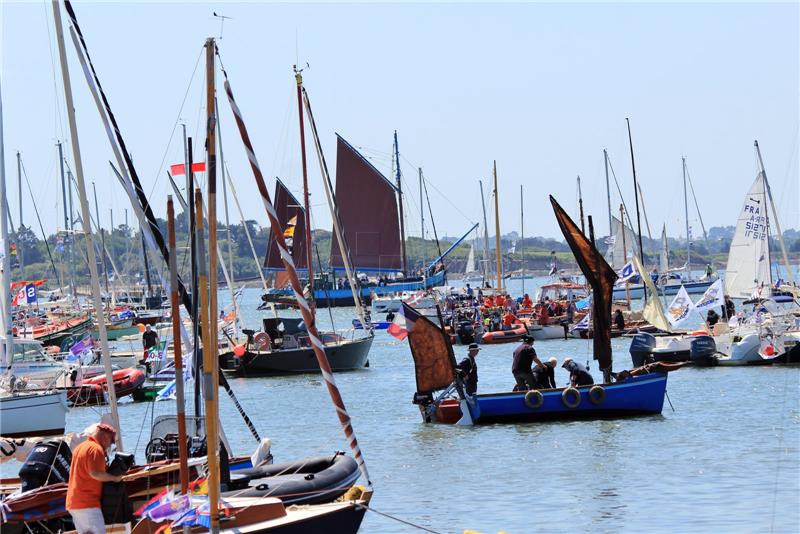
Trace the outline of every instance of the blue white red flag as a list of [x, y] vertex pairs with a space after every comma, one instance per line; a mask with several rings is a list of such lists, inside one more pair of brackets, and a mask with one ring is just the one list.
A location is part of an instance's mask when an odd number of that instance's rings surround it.
[[420, 317], [419, 313], [405, 303], [401, 303], [401, 307], [393, 322], [388, 327], [387, 332], [399, 340], [404, 340], [413, 329], [416, 322]]

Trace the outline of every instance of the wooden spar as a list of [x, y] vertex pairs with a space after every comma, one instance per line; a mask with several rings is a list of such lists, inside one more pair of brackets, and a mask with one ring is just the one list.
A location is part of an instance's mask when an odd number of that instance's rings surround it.
[[[635, 167], [635, 163], [629, 119], [626, 118], [631, 158], [633, 180], [634, 186], [635, 199], [637, 219], [637, 226], [639, 250], [640, 260], [643, 267], [645, 264], [641, 232], [641, 221], [639, 205], [639, 191]], [[643, 286], [644, 303], [647, 304], [647, 291], [642, 280]]]
[[[626, 226], [623, 222], [621, 225], [622, 234], [623, 254], [623, 260], [622, 264], [625, 265], [627, 264], [627, 252], [625, 235], [626, 233]], [[625, 280], [626, 299], [628, 310], [630, 310], [631, 301], [630, 292], [629, 281]], [[624, 221], [624, 205], [620, 203], [620, 221]], [[642, 283], [644, 284], [644, 280]]]
[[494, 192], [495, 202], [495, 219], [496, 241], [496, 261], [497, 291], [502, 291], [502, 272], [501, 253], [500, 246], [501, 248], [499, 213], [499, 208], [498, 187], [496, 165], [496, 159], [493, 163]]
[[[206, 49], [207, 121], [206, 140], [207, 160], [206, 178], [208, 191], [208, 305], [203, 307], [207, 320], [203, 328], [204, 342], [203, 346], [204, 364], [204, 373], [209, 373], [203, 389], [206, 394], [206, 424], [210, 474], [209, 491], [211, 526], [211, 533], [219, 532], [219, 464], [218, 393], [219, 386], [218, 369], [218, 327], [217, 304], [218, 292], [216, 190], [216, 118], [215, 81], [215, 56], [216, 46], [213, 38], [208, 38], [205, 45]], [[202, 213], [202, 200], [198, 194], [198, 211]], [[202, 218], [198, 216], [199, 225], [202, 229]], [[205, 288], [205, 283], [201, 281], [201, 285]], [[205, 392], [211, 390], [210, 396]]]
[[483, 286], [488, 282], [489, 274], [489, 265], [488, 252], [489, 248], [488, 227], [484, 194], [481, 180], [479, 180], [479, 186], [480, 188], [484, 227], [484, 236], [483, 259]]
[[335, 199], [333, 188], [316, 126], [307, 92], [302, 87], [305, 108], [309, 121], [323, 181], [326, 197], [333, 222], [333, 227], [338, 243], [339, 250], [353, 297], [358, 317], [365, 329], [372, 333], [372, 325], [365, 312], [361, 298], [359, 287], [350, 258]]
[[303, 185], [305, 221], [306, 258], [308, 277], [309, 294], [311, 295], [310, 303], [312, 315], [316, 306], [313, 297], [314, 293], [313, 256], [311, 234], [311, 221], [306, 152], [304, 132], [303, 97], [302, 75], [301, 71], [294, 66], [298, 111]]
[[583, 205], [581, 186], [580, 176], [577, 177], [578, 200], [579, 208], [579, 212], [581, 227], [581, 232], [585, 234], [584, 214]]
[[397, 191], [399, 211], [399, 216], [401, 239], [401, 248], [403, 271], [404, 276], [408, 276], [408, 263], [406, 249], [404, 221], [404, 216], [401, 173], [399, 157], [399, 147], [396, 129], [394, 132], [394, 152], [396, 168], [395, 168]]
[[[255, 181], [270, 222], [270, 227], [276, 242], [301, 314], [307, 329], [315, 355], [337, 415], [360, 470], [370, 488], [371, 481], [343, 399], [335, 382], [333, 374], [325, 352], [325, 348], [320, 338], [310, 306], [304, 295], [292, 257], [288, 250], [281, 230], [278, 223], [278, 217], [269, 195], [268, 191], [240, 110], [236, 103], [224, 68], [225, 90], [253, 171]], [[310, 125], [315, 133], [313, 117]], [[310, 109], [306, 95], [307, 112]]]
[[[101, 352], [107, 384], [114, 385], [113, 373], [110, 358], [108, 339], [99, 284], [95, 251], [91, 227], [91, 218], [86, 193], [79, 139], [73, 101], [71, 83], [66, 55], [60, 9], [58, 0], [52, 0], [52, 5], [57, 38], [63, 83], [69, 124], [82, 218], [83, 229], [86, 242], [91, 282], [92, 297], [101, 344]], [[124, 450], [117, 406], [116, 392], [114, 387], [106, 387], [111, 410], [112, 422], [116, 430], [116, 447], [119, 452]]]
[[[4, 349], [0, 354], [0, 366], [4, 372], [11, 363], [13, 358], [13, 321], [11, 315], [11, 298], [9, 290], [2, 290], [0, 294], [0, 303], [2, 310], [0, 314], [3, 323]], [[0, 210], [4, 211], [6, 204], [5, 200], [6, 194], [6, 175], [4, 153], [2, 98], [0, 93]], [[2, 257], [2, 274], [0, 274], [0, 287], [10, 288], [10, 271], [11, 267], [10, 254], [4, 253]], [[8, 228], [5, 214], [0, 213], [0, 247], [8, 247]]]
[[789, 285], [794, 286], [794, 277], [791, 265], [790, 265], [785, 245], [783, 238], [776, 206], [772, 196], [771, 191], [759, 146], [756, 139], [754, 145], [757, 153], [759, 164], [764, 181], [769, 204], [770, 204], [777, 235], [783, 258], [785, 268]]
[[173, 339], [173, 349], [175, 373], [179, 454], [181, 494], [186, 494], [188, 490], [188, 462], [187, 437], [185, 412], [183, 365], [181, 349], [181, 324], [179, 302], [177, 288], [177, 252], [173, 201], [172, 196], [168, 194], [167, 209], [168, 240], [170, 253], [170, 302], [172, 319]]

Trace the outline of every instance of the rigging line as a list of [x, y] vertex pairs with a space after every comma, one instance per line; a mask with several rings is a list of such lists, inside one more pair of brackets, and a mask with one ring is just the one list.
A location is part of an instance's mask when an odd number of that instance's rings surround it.
[[[624, 208], [625, 214], [629, 228], [633, 227], [629, 211], [625, 202], [624, 197], [622, 194], [620, 186], [616, 176], [610, 156], [608, 156], [609, 167], [611, 171], [614, 182], [617, 188], [618, 193], [620, 196], [620, 200]], [[624, 224], [624, 220], [620, 222]]]
[[365, 504], [358, 504], [362, 507], [377, 514], [387, 518], [398, 522], [416, 529], [435, 534], [443, 534], [438, 531], [431, 529], [421, 525], [410, 522], [384, 512], [379, 511], [372, 507]]
[[48, 50], [50, 54], [53, 79], [53, 91], [55, 112], [54, 129], [56, 134], [60, 133], [62, 140], [65, 136], [64, 131], [63, 119], [61, 113], [59, 94], [60, 94], [57, 87], [57, 79], [55, 61], [53, 50], [53, 39], [50, 30], [50, 23], [48, 6], [46, 0], [43, 0], [42, 4], [45, 14], [45, 25], [47, 29], [48, 37]]
[[156, 173], [156, 179], [148, 195], [148, 199], [152, 198], [153, 193], [158, 183], [173, 139], [175, 135], [176, 128], [179, 123], [181, 114], [185, 105], [187, 99], [201, 59], [203, 55], [204, 48], [202, 47], [199, 53], [182, 101], [177, 115], [175, 120], [159, 166]]
[[34, 209], [40, 228], [50, 261], [54, 272], [61, 288], [63, 288], [63, 281], [60, 277], [53, 258], [52, 254], [42, 223], [35, 200], [24, 163], [21, 160], [21, 166], [32, 201]]
[[[471, 218], [458, 208], [458, 206], [451, 201], [447, 195], [446, 195], [440, 190], [429, 180], [423, 175], [423, 180], [431, 185], [431, 188], [441, 195], [465, 220], [471, 224], [476, 223]], [[415, 168], [419, 168], [421, 166], [416, 165], [407, 158], [401, 153], [399, 157], [404, 160], [410, 165]]]

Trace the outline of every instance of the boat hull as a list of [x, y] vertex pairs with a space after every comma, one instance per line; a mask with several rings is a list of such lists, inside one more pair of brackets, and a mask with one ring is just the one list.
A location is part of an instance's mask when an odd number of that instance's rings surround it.
[[[657, 286], [659, 295], [675, 296], [683, 285], [689, 294], [703, 294], [716, 280], [711, 281], [706, 281], [688, 282], [684, 284], [669, 284], [665, 286]], [[644, 289], [642, 284], [631, 284], [628, 288], [630, 292], [630, 298], [635, 299], [640, 299], [644, 297]], [[626, 288], [622, 285], [614, 288], [612, 298], [616, 300], [627, 298]]]
[[0, 411], [2, 415], [2, 427], [0, 431], [3, 437], [21, 437], [59, 435], [64, 433], [67, 409], [66, 392], [58, 392], [4, 397], [0, 398]]
[[[320, 369], [314, 351], [310, 346], [293, 349], [286, 349], [263, 352], [249, 350], [240, 358], [229, 352], [220, 355], [220, 363], [223, 371], [240, 376], [264, 376], [309, 373], [319, 373]], [[344, 371], [361, 369], [367, 367], [369, 351], [373, 340], [372, 336], [349, 341], [327, 344], [325, 348], [326, 355], [333, 371]]]
[[532, 408], [525, 402], [526, 392], [514, 392], [477, 395], [462, 402], [462, 410], [466, 404], [473, 424], [481, 424], [614, 418], [620, 417], [661, 413], [666, 391], [667, 377], [666, 373], [652, 373], [644, 376], [633, 377], [621, 382], [601, 385], [605, 391], [605, 399], [598, 403], [592, 402], [589, 397], [590, 386], [579, 387], [580, 401], [576, 407], [568, 407], [562, 399], [564, 389], [542, 390], [543, 402], [539, 408]]

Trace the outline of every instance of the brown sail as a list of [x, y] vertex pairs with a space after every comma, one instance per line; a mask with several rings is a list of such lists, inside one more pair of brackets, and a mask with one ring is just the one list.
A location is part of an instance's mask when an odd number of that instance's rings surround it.
[[447, 388], [455, 379], [454, 371], [456, 363], [451, 343], [445, 332], [431, 321], [403, 302], [401, 312], [404, 318], [408, 334], [409, 344], [414, 361], [417, 387], [417, 393], [426, 394]]
[[593, 338], [593, 346], [594, 358], [598, 360], [600, 369], [611, 370], [612, 358], [610, 333], [611, 329], [611, 308], [613, 287], [618, 276], [596, 248], [580, 230], [554, 198], [550, 195], [550, 200], [562, 232], [573, 253], [576, 260], [593, 291], [593, 303], [592, 316], [594, 333]]
[[[274, 205], [285, 240], [292, 239], [292, 255], [296, 269], [307, 269], [306, 257], [305, 220], [305, 213], [301, 203], [292, 194], [281, 180], [277, 178], [274, 200]], [[283, 271], [284, 268], [275, 238], [270, 233], [264, 266], [270, 270]]]
[[[357, 269], [372, 271], [402, 271], [402, 262], [398, 210], [396, 196], [396, 188], [368, 161], [340, 136], [337, 135], [337, 155], [335, 196], [344, 237], [353, 266]], [[334, 231], [330, 259], [331, 267], [344, 267], [338, 243], [338, 239]]]

